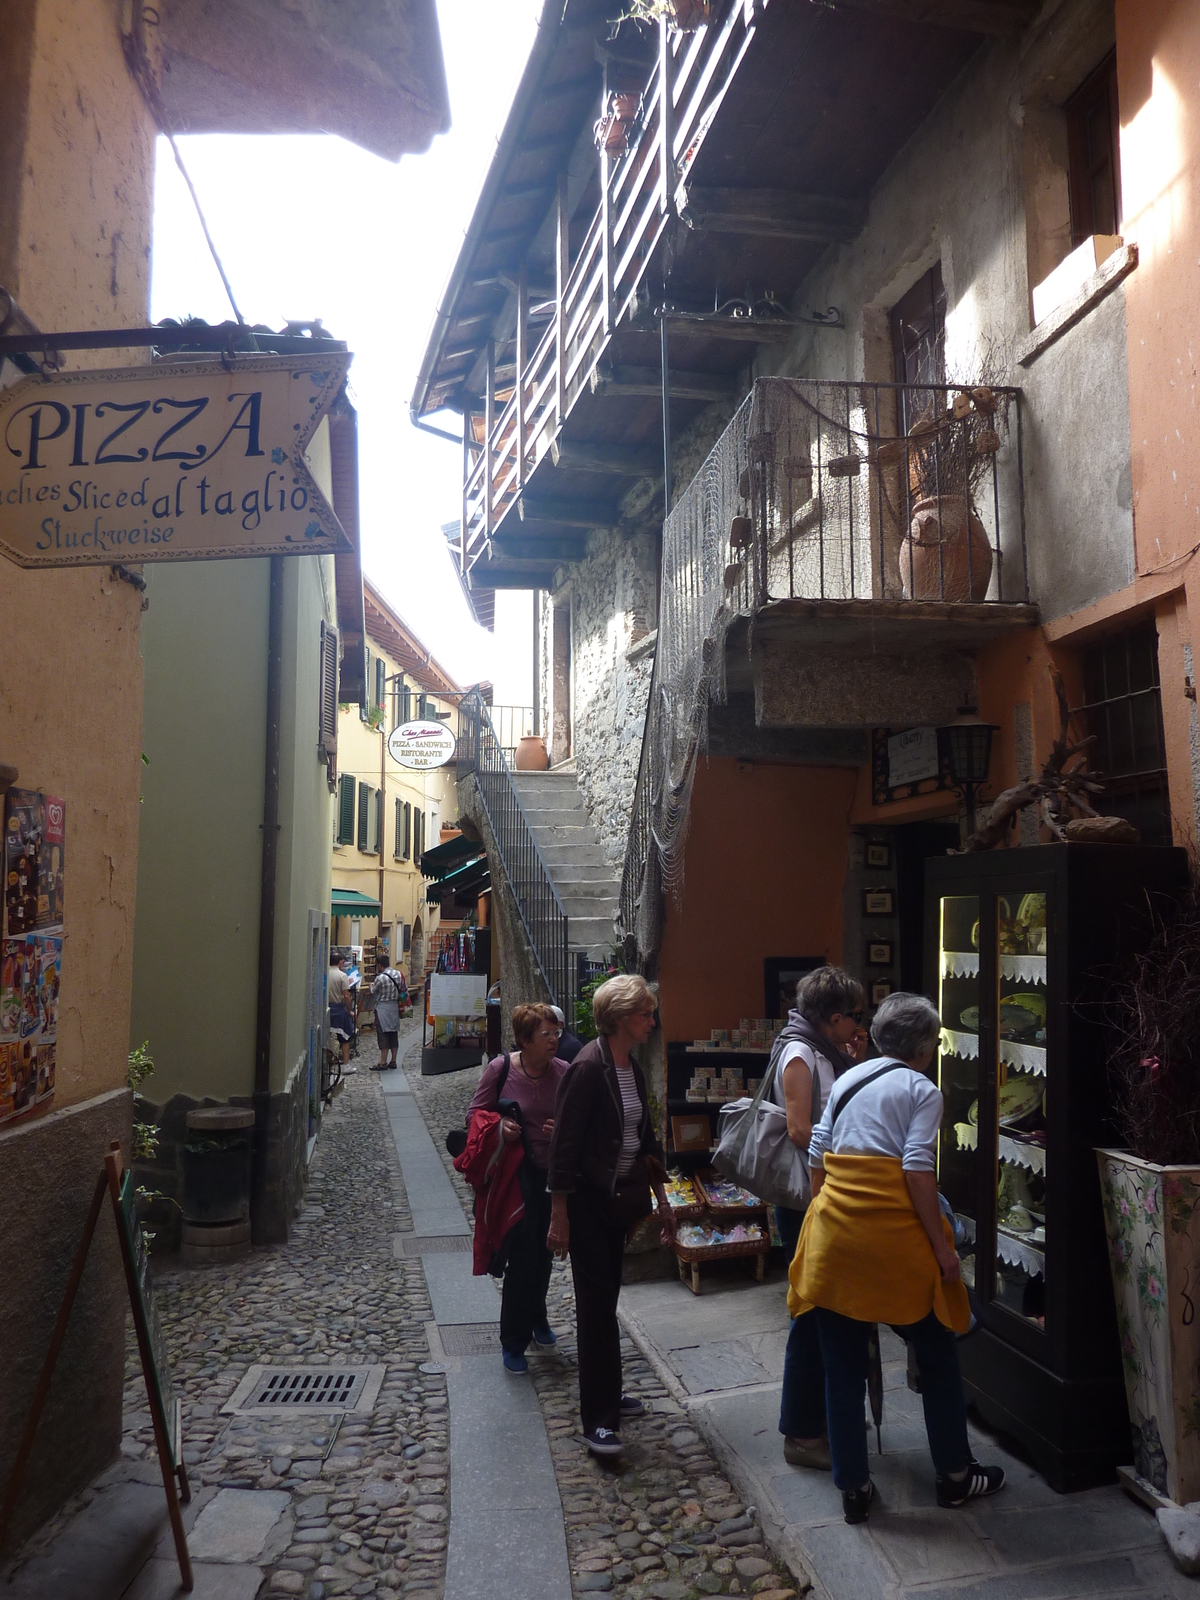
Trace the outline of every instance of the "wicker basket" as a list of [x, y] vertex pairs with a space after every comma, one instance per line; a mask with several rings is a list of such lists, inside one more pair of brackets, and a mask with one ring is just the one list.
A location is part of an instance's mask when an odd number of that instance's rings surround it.
[[674, 1241], [672, 1248], [677, 1258], [680, 1277], [696, 1295], [700, 1292], [699, 1267], [704, 1263], [737, 1258], [754, 1259], [756, 1281], [763, 1281], [765, 1260], [770, 1244], [769, 1236], [758, 1240], [708, 1245], [690, 1246]]

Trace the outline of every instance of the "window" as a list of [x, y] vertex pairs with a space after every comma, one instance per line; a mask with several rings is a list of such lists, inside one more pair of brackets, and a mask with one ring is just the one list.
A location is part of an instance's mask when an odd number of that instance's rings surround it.
[[360, 784], [358, 791], [358, 821], [357, 844], [358, 849], [363, 852], [369, 852], [370, 804], [371, 792], [365, 784]]
[[373, 658], [369, 647], [364, 644], [364, 689], [363, 702], [360, 706], [360, 719], [368, 722], [373, 679], [372, 674], [372, 664]]
[[403, 685], [402, 690], [402, 720], [406, 723], [413, 720], [412, 711], [412, 695], [411, 690], [408, 685]]
[[338, 633], [322, 621], [320, 638], [318, 755], [327, 764], [336, 758], [338, 706], [337, 676], [338, 672]]
[[412, 805], [406, 802], [404, 808], [403, 859], [410, 859], [412, 846]]
[[1146, 844], [1171, 844], [1172, 837], [1157, 653], [1157, 629], [1152, 621], [1108, 639], [1082, 654], [1087, 732], [1096, 739], [1088, 751], [1088, 766], [1100, 775], [1106, 787], [1100, 808], [1127, 818], [1138, 827]]
[[355, 801], [356, 779], [350, 775], [343, 775], [340, 781], [340, 787], [336, 841], [339, 845], [353, 844], [355, 835]]
[[423, 811], [417, 810], [414, 815], [414, 825], [413, 858], [418, 867], [425, 847], [425, 816]]
[[405, 923], [403, 925], [403, 939], [402, 948], [404, 953], [408, 953], [411, 948], [412, 925]]
[[1068, 140], [1068, 173], [1073, 249], [1093, 234], [1112, 235], [1120, 232], [1121, 198], [1116, 56], [1114, 51], [1097, 67], [1066, 104]]
[[420, 693], [418, 700], [418, 708], [417, 713], [418, 719], [423, 720], [428, 719], [431, 714], [430, 710], [429, 697], [426, 693]]
[[411, 699], [410, 692], [402, 677], [398, 677], [393, 685], [393, 727], [397, 727], [410, 720], [409, 716]]
[[373, 704], [383, 710], [385, 705], [386, 687], [386, 662], [378, 656], [375, 661], [375, 678]]
[[382, 790], [373, 791], [371, 808], [370, 845], [370, 852], [376, 854], [382, 854], [383, 840], [383, 812], [382, 805], [383, 799]]
[[404, 809], [403, 802], [397, 797], [395, 804], [394, 847], [393, 851], [394, 859], [402, 860], [403, 838], [403, 815]]

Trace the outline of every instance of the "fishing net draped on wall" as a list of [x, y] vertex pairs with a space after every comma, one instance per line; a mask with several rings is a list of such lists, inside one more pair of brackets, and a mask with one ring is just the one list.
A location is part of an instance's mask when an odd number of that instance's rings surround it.
[[622, 923], [646, 961], [659, 949], [664, 894], [681, 904], [687, 819], [697, 759], [706, 742], [709, 701], [725, 699], [725, 634], [733, 621], [775, 601], [1021, 601], [1027, 599], [1018, 452], [1011, 447], [1009, 422], [1017, 391], [988, 387], [898, 386], [767, 378], [758, 380], [665, 521], [659, 631], [621, 898]]

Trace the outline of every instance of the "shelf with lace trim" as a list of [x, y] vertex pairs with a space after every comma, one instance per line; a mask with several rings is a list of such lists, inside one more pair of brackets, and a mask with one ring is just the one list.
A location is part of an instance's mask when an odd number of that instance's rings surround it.
[[[1030, 1072], [1043, 1077], [1047, 1075], [1047, 1053], [1045, 1047], [1025, 1044], [1002, 1038], [999, 1042], [999, 1060], [1016, 1070]], [[952, 1055], [964, 1060], [975, 1060], [979, 1058], [979, 1039], [976, 1033], [942, 1028], [940, 1048], [943, 1055]]]
[[[1001, 978], [1009, 981], [1045, 986], [1047, 981], [1047, 956], [1003, 953], [999, 957]], [[941, 972], [943, 977], [956, 978], [978, 978], [980, 957], [978, 952], [945, 951], [941, 951]]]
[[[998, 1156], [1001, 1161], [1022, 1167], [1034, 1174], [1046, 1175], [1046, 1151], [1043, 1146], [1018, 1140], [1000, 1131], [998, 1142]], [[976, 1150], [978, 1141], [978, 1127], [970, 1122], [956, 1122], [955, 1129], [959, 1150]]]
[[1026, 1241], [1022, 1236], [1009, 1232], [1001, 1222], [997, 1227], [996, 1244], [997, 1257], [1008, 1265], [1019, 1268], [1031, 1277], [1045, 1277], [1045, 1259], [1044, 1248]]

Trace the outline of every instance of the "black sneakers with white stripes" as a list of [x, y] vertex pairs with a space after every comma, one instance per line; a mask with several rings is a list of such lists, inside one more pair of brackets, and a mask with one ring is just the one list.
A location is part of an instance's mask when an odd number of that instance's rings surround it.
[[1004, 1486], [1005, 1476], [1003, 1468], [996, 1466], [984, 1466], [972, 1459], [963, 1478], [958, 1479], [945, 1475], [937, 1475], [936, 1480], [937, 1504], [944, 1508], [960, 1508], [973, 1499], [987, 1497], [999, 1491]]

